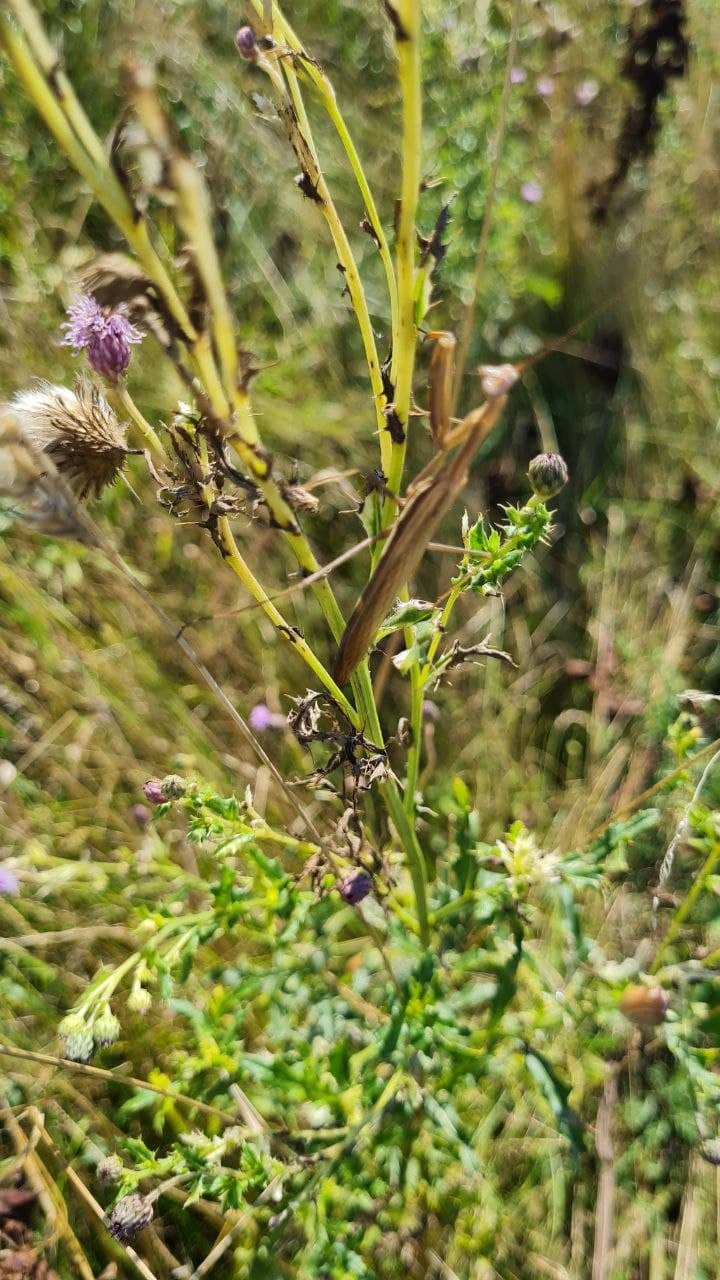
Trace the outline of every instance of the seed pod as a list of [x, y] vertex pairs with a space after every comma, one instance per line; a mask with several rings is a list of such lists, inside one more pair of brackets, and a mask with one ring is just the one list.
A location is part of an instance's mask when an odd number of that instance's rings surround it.
[[110, 1213], [106, 1215], [104, 1220], [106, 1226], [115, 1239], [123, 1243], [130, 1241], [152, 1221], [153, 1215], [153, 1208], [149, 1199], [136, 1193], [120, 1198]]
[[568, 470], [563, 458], [558, 453], [544, 453], [533, 458], [528, 469], [528, 474], [534, 493], [543, 500], [551, 498], [561, 491], [568, 482]]
[[620, 1001], [620, 1009], [624, 1016], [635, 1025], [639, 1027], [655, 1027], [664, 1021], [670, 1002], [669, 994], [661, 987], [648, 987], [638, 984], [627, 988]]

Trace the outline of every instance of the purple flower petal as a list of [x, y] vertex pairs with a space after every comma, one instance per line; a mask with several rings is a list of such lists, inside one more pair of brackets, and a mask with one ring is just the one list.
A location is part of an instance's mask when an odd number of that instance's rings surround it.
[[8, 869], [0, 868], [0, 893], [15, 895], [19, 892], [19, 884], [17, 878], [13, 872]]
[[544, 192], [543, 187], [536, 182], [530, 181], [523, 184], [521, 188], [521, 195], [524, 200], [529, 203], [534, 204], [538, 203], [542, 199]]
[[275, 715], [266, 704], [261, 703], [254, 705], [249, 714], [248, 721], [251, 728], [258, 732], [263, 732], [273, 727], [276, 719]]
[[114, 380], [127, 369], [131, 356], [130, 347], [142, 341], [143, 333], [127, 318], [127, 309], [123, 303], [112, 309], [103, 309], [92, 296], [80, 296], [68, 309], [68, 320], [61, 327], [66, 333], [62, 344], [73, 347], [76, 353], [86, 349], [90, 366], [103, 377]]

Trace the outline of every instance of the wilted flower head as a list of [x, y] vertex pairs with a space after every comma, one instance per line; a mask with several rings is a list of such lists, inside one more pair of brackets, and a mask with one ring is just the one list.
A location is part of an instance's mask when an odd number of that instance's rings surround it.
[[340, 886], [340, 894], [344, 901], [352, 905], [356, 905], [369, 895], [372, 890], [372, 878], [368, 871], [361, 869], [357, 869], [347, 876]]
[[544, 453], [532, 458], [528, 470], [529, 477], [534, 493], [543, 500], [551, 498], [561, 491], [568, 482], [568, 471], [564, 460], [558, 453]]
[[125, 434], [106, 399], [92, 383], [82, 378], [77, 380], [72, 391], [62, 386], [42, 382], [35, 389], [20, 393], [13, 398], [9, 406], [25, 439], [36, 452], [47, 454], [78, 497], [98, 496], [103, 488], [114, 481], [122, 469], [128, 452]]
[[109, 1214], [105, 1215], [105, 1224], [114, 1238], [123, 1243], [130, 1241], [152, 1221], [153, 1215], [153, 1209], [150, 1200], [137, 1193], [133, 1193], [120, 1199]]
[[14, 895], [18, 893], [19, 887], [17, 878], [11, 870], [0, 868], [0, 893]]
[[128, 320], [127, 309], [123, 303], [113, 308], [102, 308], [93, 296], [81, 295], [68, 309], [69, 320], [60, 327], [67, 332], [62, 344], [73, 347], [76, 353], [86, 349], [89, 363], [95, 372], [113, 381], [126, 371], [130, 362], [132, 345], [142, 342], [143, 334]]

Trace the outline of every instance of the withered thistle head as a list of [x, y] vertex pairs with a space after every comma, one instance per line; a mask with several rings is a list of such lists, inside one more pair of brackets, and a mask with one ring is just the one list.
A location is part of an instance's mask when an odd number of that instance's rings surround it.
[[137, 1193], [133, 1193], [118, 1200], [111, 1212], [105, 1215], [105, 1225], [115, 1239], [126, 1244], [142, 1231], [152, 1221], [153, 1215], [152, 1203], [149, 1199]]
[[125, 433], [107, 401], [95, 386], [85, 379], [78, 379], [72, 391], [64, 387], [43, 383], [33, 390], [20, 393], [10, 402], [10, 407], [25, 438], [38, 454], [46, 453], [78, 497], [98, 496], [106, 486], [114, 481], [123, 467], [128, 450]]

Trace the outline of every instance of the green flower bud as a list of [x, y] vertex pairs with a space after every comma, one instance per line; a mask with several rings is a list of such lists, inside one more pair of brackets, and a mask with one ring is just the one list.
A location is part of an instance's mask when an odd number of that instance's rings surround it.
[[109, 1005], [105, 1005], [100, 1014], [93, 1024], [92, 1031], [96, 1042], [99, 1047], [106, 1047], [113, 1044], [118, 1040], [121, 1028], [118, 1019], [112, 1012]]
[[149, 992], [144, 987], [136, 987], [131, 992], [127, 1001], [127, 1006], [129, 1010], [140, 1014], [144, 1014], [148, 1012], [152, 1005], [152, 998]]
[[81, 1033], [86, 1030], [86, 1024], [84, 1018], [77, 1013], [71, 1012], [63, 1018], [58, 1027], [58, 1033], [60, 1037], [65, 1038]]
[[108, 1183], [115, 1183], [120, 1180], [124, 1171], [124, 1166], [120, 1157], [116, 1154], [112, 1154], [99, 1161], [96, 1167], [96, 1175], [101, 1182]]
[[92, 1057], [95, 1045], [92, 1032], [85, 1027], [83, 1030], [73, 1033], [65, 1039], [64, 1050], [64, 1056], [69, 1060], [84, 1063], [88, 1062]]
[[163, 778], [160, 785], [163, 797], [166, 801], [182, 798], [185, 794], [187, 790], [187, 784], [183, 778], [175, 774], [170, 774]]
[[543, 453], [532, 459], [529, 466], [528, 473], [531, 485], [535, 494], [543, 500], [551, 498], [560, 492], [568, 482], [568, 470], [563, 458], [557, 453]]
[[104, 1221], [106, 1226], [115, 1239], [123, 1243], [130, 1241], [152, 1221], [153, 1215], [153, 1210], [151, 1202], [140, 1194], [134, 1193], [120, 1199], [109, 1214], [106, 1214]]

